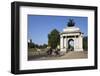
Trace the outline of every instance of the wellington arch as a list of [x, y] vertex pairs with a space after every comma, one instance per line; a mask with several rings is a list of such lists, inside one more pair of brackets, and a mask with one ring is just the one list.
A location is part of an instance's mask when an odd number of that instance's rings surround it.
[[72, 21], [74, 20], [70, 20], [66, 27], [62, 30], [64, 31], [60, 33], [60, 48], [61, 52], [65, 53], [69, 51], [83, 51], [83, 34], [80, 30], [80, 28], [76, 27], [78, 25], [74, 25], [76, 24]]

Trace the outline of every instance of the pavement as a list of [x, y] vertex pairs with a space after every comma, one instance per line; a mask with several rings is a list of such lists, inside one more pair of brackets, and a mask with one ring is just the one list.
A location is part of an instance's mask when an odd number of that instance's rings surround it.
[[58, 56], [60, 55], [56, 56], [47, 56], [35, 57], [36, 58], [33, 57], [28, 59], [31, 60], [57, 60], [61, 59], [59, 60], [64, 59], [81, 59], [88, 58], [88, 51], [69, 51], [69, 52], [64, 54], [63, 56]]

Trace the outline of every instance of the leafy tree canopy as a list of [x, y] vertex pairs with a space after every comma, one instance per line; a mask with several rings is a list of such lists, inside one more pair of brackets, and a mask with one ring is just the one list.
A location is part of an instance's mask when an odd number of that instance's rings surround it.
[[60, 44], [60, 38], [59, 31], [57, 29], [53, 29], [50, 33], [49, 35], [48, 33], [48, 45], [52, 48], [54, 49], [58, 47], [56, 46]]

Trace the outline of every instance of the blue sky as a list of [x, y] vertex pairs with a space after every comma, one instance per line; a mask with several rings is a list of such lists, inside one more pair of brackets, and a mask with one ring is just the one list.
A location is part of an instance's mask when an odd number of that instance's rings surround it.
[[60, 32], [62, 32], [65, 27], [67, 26], [67, 21], [68, 23], [69, 19], [74, 19], [75, 25], [75, 26], [80, 28], [81, 32], [85, 33], [84, 34], [84, 36], [87, 36], [88, 27], [87, 29], [88, 25], [88, 18], [86, 17], [70, 16], [57, 16], [43, 15], [28, 15], [28, 39], [32, 39], [33, 42], [40, 45], [46, 43], [47, 45], [48, 41], [48, 34], [54, 29], [56, 29]]

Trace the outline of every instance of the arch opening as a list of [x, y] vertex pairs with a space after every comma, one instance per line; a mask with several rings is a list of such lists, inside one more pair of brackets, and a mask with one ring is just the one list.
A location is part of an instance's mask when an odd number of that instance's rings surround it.
[[74, 51], [74, 40], [73, 39], [69, 39], [68, 42], [68, 50], [70, 51]]

